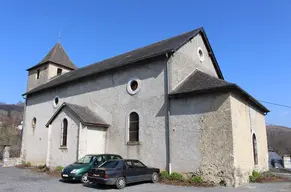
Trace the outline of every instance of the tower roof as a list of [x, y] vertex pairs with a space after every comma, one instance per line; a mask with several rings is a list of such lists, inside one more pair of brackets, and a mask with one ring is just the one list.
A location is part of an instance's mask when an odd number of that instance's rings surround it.
[[51, 62], [55, 64], [60, 65], [67, 68], [72, 69], [77, 69], [77, 66], [74, 65], [68, 56], [64, 49], [62, 45], [58, 42], [50, 51], [39, 63], [32, 67], [26, 70], [30, 70], [37, 67], [42, 65], [48, 62]]

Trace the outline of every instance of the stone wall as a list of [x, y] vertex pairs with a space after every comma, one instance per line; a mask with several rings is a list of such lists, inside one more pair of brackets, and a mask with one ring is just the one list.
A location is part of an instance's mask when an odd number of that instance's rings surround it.
[[[233, 133], [234, 157], [234, 165], [235, 185], [237, 186], [248, 182], [249, 178], [253, 170], [262, 171], [268, 171], [268, 159], [267, 140], [266, 133], [265, 120], [264, 115], [255, 108], [250, 105], [237, 95], [231, 94], [231, 110]], [[254, 164], [254, 160], [252, 138], [253, 134], [255, 134], [257, 139], [258, 159], [258, 164], [256, 165]]]
[[205, 180], [217, 183], [223, 182], [230, 186], [234, 186], [233, 167], [233, 154], [232, 133], [230, 104], [230, 99], [228, 94], [215, 94], [211, 95], [207, 95], [175, 99], [171, 100], [171, 115], [170, 119], [171, 129], [171, 139], [172, 171], [179, 172], [197, 172], [198, 175], [202, 175]]
[[21, 162], [20, 158], [10, 158], [10, 146], [4, 146], [3, 155], [3, 163], [2, 167], [12, 167], [18, 164], [21, 164]]

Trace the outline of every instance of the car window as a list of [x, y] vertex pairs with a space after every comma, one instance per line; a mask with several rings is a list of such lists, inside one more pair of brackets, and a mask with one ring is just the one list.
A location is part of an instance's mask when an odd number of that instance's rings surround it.
[[107, 155], [102, 155], [102, 161], [105, 161], [109, 160]]
[[125, 161], [125, 167], [128, 168], [132, 168], [133, 166], [132, 161]]
[[94, 162], [99, 164], [100, 163], [101, 163], [103, 159], [102, 156], [96, 156], [95, 161]]
[[114, 168], [118, 165], [119, 161], [108, 161], [104, 163], [99, 167], [104, 168]]
[[139, 168], [145, 168], [146, 166], [142, 163], [139, 161], [133, 161], [133, 166]]
[[115, 155], [110, 155], [108, 158], [112, 160], [115, 159], [121, 159], [119, 156]]
[[76, 163], [81, 164], [86, 164], [91, 162], [92, 156], [91, 155], [87, 155], [81, 158], [77, 161], [76, 162]]

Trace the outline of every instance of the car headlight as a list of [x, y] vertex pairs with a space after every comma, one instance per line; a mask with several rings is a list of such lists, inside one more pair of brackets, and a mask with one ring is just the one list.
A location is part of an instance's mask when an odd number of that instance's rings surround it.
[[78, 170], [79, 169], [74, 169], [69, 173], [76, 173]]

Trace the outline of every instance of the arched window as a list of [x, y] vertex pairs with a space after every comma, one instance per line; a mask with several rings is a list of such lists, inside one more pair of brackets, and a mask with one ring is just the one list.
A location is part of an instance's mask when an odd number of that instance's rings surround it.
[[131, 142], [135, 142], [139, 141], [139, 117], [137, 113], [136, 112], [132, 112], [130, 115], [129, 121], [130, 119], [129, 126], [129, 141]]
[[252, 139], [253, 145], [253, 149], [254, 163], [256, 166], [258, 163], [258, 159], [257, 144], [257, 140], [255, 135], [254, 133]]
[[66, 118], [64, 118], [62, 123], [61, 136], [61, 147], [66, 147], [67, 145], [67, 135], [68, 131], [67, 133], [68, 127], [68, 122]]
[[32, 121], [32, 128], [33, 136], [35, 133], [35, 129], [37, 121], [36, 117], [35, 116]]
[[32, 127], [35, 128], [36, 126], [36, 124], [37, 120], [35, 116], [32, 121]]

